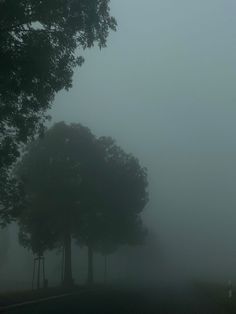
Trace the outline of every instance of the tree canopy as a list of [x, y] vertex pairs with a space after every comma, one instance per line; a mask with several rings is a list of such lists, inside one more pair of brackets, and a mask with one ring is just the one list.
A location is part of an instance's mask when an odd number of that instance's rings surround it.
[[[68, 284], [72, 281], [71, 264], [71, 238], [81, 225], [81, 208], [88, 196], [92, 177], [96, 178], [97, 161], [96, 142], [95, 138], [88, 129], [78, 124], [73, 124], [69, 126], [64, 123], [58, 123], [44, 134], [44, 138], [39, 138], [28, 146], [28, 151], [24, 156], [18, 167], [18, 174], [20, 178], [24, 183], [27, 201], [27, 205], [26, 209], [19, 218], [22, 233], [21, 238], [23, 244], [36, 239], [36, 245], [40, 244], [41, 230], [39, 224], [43, 224], [43, 218], [48, 228], [45, 230], [46, 234], [43, 240], [48, 239], [51, 247], [51, 241], [55, 240], [64, 246], [65, 252], [65, 271], [64, 278]], [[32, 250], [34, 245], [30, 243]]]
[[26, 207], [25, 211], [20, 216], [18, 220], [20, 229], [19, 230], [19, 241], [22, 246], [32, 251], [35, 255], [39, 256], [43, 256], [46, 250], [50, 250], [56, 247], [58, 243], [57, 235], [51, 225], [52, 221], [51, 213], [48, 209], [35, 204], [30, 204], [30, 206], [34, 206], [34, 208], [30, 207]]
[[81, 217], [85, 219], [82, 229], [88, 227], [84, 230], [84, 234], [80, 229], [80, 235], [85, 236], [80, 241], [90, 242], [95, 247], [109, 247], [109, 241], [117, 246], [138, 240], [138, 233], [141, 241], [142, 235], [142, 224], [140, 219], [140, 215], [148, 201], [147, 184], [148, 186], [146, 169], [140, 166], [138, 159], [121, 149], [111, 137], [102, 137], [97, 139], [100, 150], [102, 153], [102, 161], [100, 161], [100, 172], [97, 174], [94, 189], [89, 191], [90, 195], [87, 200], [86, 207], [86, 213]]
[[19, 215], [20, 211], [24, 208], [25, 204], [24, 193], [24, 187], [21, 181], [16, 179], [15, 175], [13, 171], [8, 171], [5, 169], [3, 169], [2, 172], [0, 170], [0, 194], [1, 198], [0, 205], [0, 227], [6, 227], [7, 224], [16, 219]]
[[23, 245], [28, 246], [34, 251], [43, 251], [58, 244], [63, 244], [65, 251], [65, 279], [68, 283], [72, 281], [71, 262], [71, 237], [76, 238], [79, 244], [88, 246], [91, 253], [95, 250], [105, 253], [123, 244], [131, 244], [140, 243], [145, 234], [140, 215], [148, 200], [146, 170], [140, 166], [138, 160], [131, 155], [126, 153], [110, 138], [96, 138], [89, 129], [79, 124], [66, 125], [62, 122], [55, 125], [45, 133], [44, 138], [39, 138], [30, 144], [27, 151], [18, 167], [18, 175], [24, 184], [26, 197], [26, 207], [19, 219], [21, 230], [20, 238]]
[[62, 89], [69, 89], [72, 85], [72, 77], [75, 66], [82, 64], [83, 58], [77, 54], [79, 48], [83, 49], [91, 47], [97, 42], [100, 48], [105, 46], [110, 29], [115, 30], [117, 21], [110, 15], [109, 0], [26, 0], [22, 1], [4, 0], [0, 2], [0, 132], [0, 181], [5, 179], [5, 169], [15, 161], [19, 154], [19, 146], [27, 141], [36, 132], [42, 131], [44, 121], [48, 118], [46, 111], [51, 105], [56, 93]]

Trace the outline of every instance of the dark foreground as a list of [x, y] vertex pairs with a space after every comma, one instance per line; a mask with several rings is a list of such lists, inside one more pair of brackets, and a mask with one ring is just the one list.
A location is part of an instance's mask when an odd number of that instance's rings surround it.
[[113, 288], [88, 289], [80, 290], [73, 293], [57, 299], [49, 300], [33, 304], [26, 304], [20, 307], [9, 309], [2, 309], [1, 313], [10, 313], [14, 314], [18, 313], [31, 314], [41, 313], [45, 314], [60, 313], [71, 314], [75, 313], [82, 314], [104, 314], [108, 313], [127, 314], [146, 314], [150, 313], [161, 314], [218, 314], [236, 313], [230, 306], [227, 297], [224, 299], [225, 304], [214, 299], [207, 292], [195, 287], [156, 288], [144, 289], [135, 289]]

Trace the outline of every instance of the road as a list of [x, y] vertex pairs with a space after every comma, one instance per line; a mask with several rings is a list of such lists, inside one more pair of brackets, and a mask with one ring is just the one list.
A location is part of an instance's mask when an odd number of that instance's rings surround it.
[[191, 287], [183, 286], [175, 286], [177, 287], [160, 288], [132, 289], [116, 289], [112, 288], [87, 291], [69, 296], [65, 296], [59, 299], [48, 300], [43, 302], [24, 306], [17, 308], [3, 311], [3, 313], [16, 314], [16, 313], [33, 314], [55, 314], [53, 313], [62, 314], [101, 314], [99, 313], [106, 314], [110, 313], [119, 314], [147, 314], [151, 313], [160, 314], [228, 314], [219, 308], [208, 298]]

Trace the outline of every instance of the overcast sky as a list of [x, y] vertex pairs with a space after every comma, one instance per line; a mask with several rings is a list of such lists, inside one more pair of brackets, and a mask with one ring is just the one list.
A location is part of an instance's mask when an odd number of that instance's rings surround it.
[[236, 0], [112, 0], [112, 13], [118, 21], [118, 31], [110, 35], [107, 48], [101, 51], [96, 48], [81, 53], [86, 59], [85, 64], [75, 72], [73, 87], [69, 92], [62, 92], [57, 96], [52, 112], [53, 121], [79, 122], [89, 127], [95, 134], [113, 136], [125, 150], [134, 154], [148, 170], [150, 187], [150, 202], [145, 214], [146, 223], [157, 231], [161, 244], [170, 260], [174, 255], [176, 263], [182, 264], [184, 270], [191, 264], [191, 269], [204, 270], [206, 265], [210, 265], [208, 271], [220, 273], [228, 279], [236, 276], [236, 108]]

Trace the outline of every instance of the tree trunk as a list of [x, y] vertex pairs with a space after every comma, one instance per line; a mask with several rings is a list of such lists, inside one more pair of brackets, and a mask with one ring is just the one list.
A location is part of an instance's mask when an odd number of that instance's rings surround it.
[[87, 281], [89, 285], [92, 285], [94, 282], [93, 265], [93, 250], [91, 245], [88, 245], [88, 277]]
[[35, 257], [34, 259], [33, 270], [32, 283], [32, 291], [34, 288], [34, 284], [35, 276], [36, 262]]
[[65, 287], [69, 287], [73, 286], [72, 272], [71, 253], [71, 236], [69, 232], [68, 231], [65, 235], [64, 242], [64, 259], [65, 257], [64, 264], [64, 278], [63, 283]]
[[39, 254], [38, 259], [38, 269], [37, 284], [37, 289], [40, 289], [40, 273], [41, 261], [41, 257]]
[[107, 254], [105, 254], [104, 257], [104, 282], [106, 285], [107, 281]]
[[62, 255], [61, 270], [61, 282], [62, 286], [64, 282], [64, 270], [65, 266], [64, 268], [65, 258], [65, 248], [63, 244], [62, 251]]

